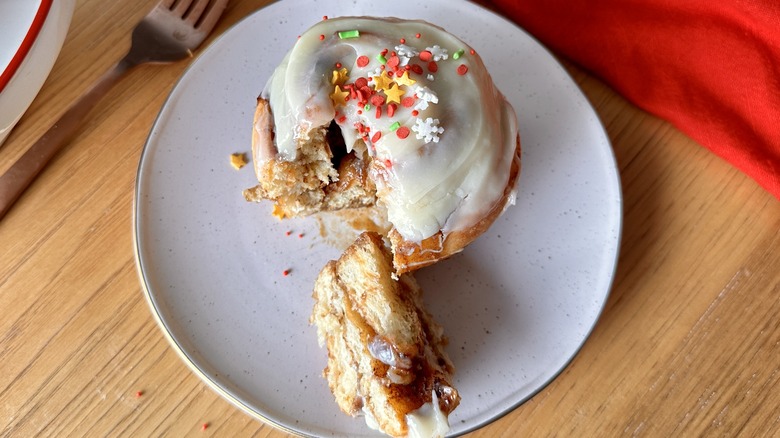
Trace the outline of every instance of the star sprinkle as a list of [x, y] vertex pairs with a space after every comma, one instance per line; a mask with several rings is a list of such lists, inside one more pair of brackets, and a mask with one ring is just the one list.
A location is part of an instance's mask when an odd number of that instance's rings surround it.
[[387, 90], [393, 82], [393, 81], [388, 75], [386, 71], [382, 71], [380, 75], [373, 77], [374, 81], [374, 87], [376, 91], [383, 90]]
[[332, 74], [331, 83], [335, 85], [342, 85], [346, 83], [349, 78], [348, 72], [347, 68], [342, 68], [339, 70], [333, 70]]
[[439, 61], [448, 59], [448, 50], [444, 49], [437, 45], [426, 48], [426, 51], [430, 52], [432, 56], [434, 61]]
[[439, 141], [439, 134], [444, 133], [444, 128], [440, 127], [438, 119], [432, 119], [430, 117], [424, 120], [418, 118], [412, 128], [416, 135], [416, 139], [422, 139], [426, 144], [431, 142], [438, 143]]
[[416, 83], [416, 80], [414, 80], [409, 77], [409, 73], [408, 71], [404, 71], [404, 73], [395, 80], [398, 85], [401, 85], [410, 86]]
[[401, 102], [401, 97], [406, 93], [399, 88], [398, 84], [393, 83], [393, 84], [389, 89], [385, 89], [385, 93], [387, 97], [387, 101], [388, 103], [392, 102], [399, 103]]
[[438, 104], [438, 98], [435, 93], [427, 87], [422, 87], [418, 85], [414, 88], [415, 93], [418, 98], [418, 102], [414, 107], [415, 110], [423, 110], [428, 109], [429, 103]]
[[340, 106], [338, 105], [345, 106], [346, 104], [346, 100], [350, 93], [341, 89], [339, 85], [336, 85], [333, 93], [329, 95], [330, 98], [335, 106]]

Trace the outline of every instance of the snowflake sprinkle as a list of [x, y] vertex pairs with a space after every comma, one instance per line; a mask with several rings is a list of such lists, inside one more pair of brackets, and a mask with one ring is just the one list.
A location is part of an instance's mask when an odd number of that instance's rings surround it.
[[417, 85], [419, 86], [415, 86], [414, 92], [418, 98], [418, 101], [414, 108], [416, 110], [424, 110], [428, 108], [429, 103], [438, 104], [438, 98], [434, 92], [427, 87], [421, 86]]
[[399, 57], [403, 56], [404, 57], [412, 58], [419, 55], [419, 51], [413, 47], [405, 45], [406, 44], [402, 44], [395, 47], [396, 52]]
[[426, 144], [431, 142], [438, 143], [440, 134], [444, 133], [444, 128], [440, 127], [438, 119], [432, 119], [430, 117], [424, 120], [417, 118], [415, 124], [412, 129], [416, 134], [416, 139], [423, 139]]
[[448, 59], [448, 50], [444, 49], [437, 45], [432, 46], [425, 49], [432, 54], [434, 61], [439, 61]]

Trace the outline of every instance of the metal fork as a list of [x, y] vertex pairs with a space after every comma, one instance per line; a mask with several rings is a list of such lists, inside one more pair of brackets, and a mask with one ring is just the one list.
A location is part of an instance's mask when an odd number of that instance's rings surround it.
[[168, 63], [192, 56], [192, 51], [200, 45], [213, 29], [227, 4], [228, 0], [162, 0], [133, 30], [131, 47], [127, 55], [102, 76], [92, 87], [64, 113], [58, 121], [0, 177], [0, 220], [13, 204], [52, 158], [74, 135], [90, 111], [105, 94], [131, 68], [143, 63]]

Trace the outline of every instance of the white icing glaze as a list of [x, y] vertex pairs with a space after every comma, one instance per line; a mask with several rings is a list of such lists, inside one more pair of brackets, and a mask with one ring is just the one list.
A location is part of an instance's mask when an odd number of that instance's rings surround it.
[[432, 401], [424, 404], [416, 410], [406, 415], [406, 419], [408, 430], [408, 438], [438, 438], [443, 437], [449, 431], [450, 427], [448, 421], [447, 415], [443, 413], [438, 402], [438, 398], [436, 392], [432, 390]]
[[[517, 124], [514, 110], [495, 87], [478, 54], [471, 54], [469, 46], [440, 28], [422, 21], [405, 21], [389, 18], [344, 17], [323, 20], [304, 33], [273, 74], [262, 95], [269, 99], [274, 116], [276, 155], [264, 154], [260, 159], [295, 160], [298, 140], [307, 138], [310, 130], [337, 120], [349, 149], [356, 146], [362, 136], [356, 127], [359, 123], [370, 129], [364, 140], [374, 161], [371, 175], [378, 187], [378, 197], [386, 206], [389, 220], [405, 239], [418, 242], [440, 231], [446, 233], [471, 227], [490, 211], [503, 196], [516, 146]], [[376, 105], [367, 110], [355, 98], [334, 106], [332, 76], [338, 62], [348, 71], [350, 84], [361, 77], [370, 78], [379, 73], [382, 64], [376, 57], [383, 49], [387, 49], [386, 59], [390, 59], [393, 51], [400, 53], [399, 68], [410, 67], [409, 76], [416, 84], [396, 85], [405, 97], [414, 97], [412, 108], [398, 103], [393, 118], [387, 115], [387, 104], [383, 105], [381, 117], [376, 118]], [[427, 48], [439, 68], [434, 73], [420, 56]], [[395, 121], [408, 130], [409, 135], [402, 140], [391, 127]], [[339, 31], [359, 30], [358, 38], [339, 39]], [[368, 57], [368, 65], [359, 68], [356, 60], [363, 55]], [[458, 69], [462, 64], [469, 69], [465, 74], [459, 74]], [[374, 91], [376, 82], [372, 78], [367, 84]], [[459, 49], [464, 51], [457, 61], [454, 55]], [[371, 141], [378, 131], [382, 137]]]

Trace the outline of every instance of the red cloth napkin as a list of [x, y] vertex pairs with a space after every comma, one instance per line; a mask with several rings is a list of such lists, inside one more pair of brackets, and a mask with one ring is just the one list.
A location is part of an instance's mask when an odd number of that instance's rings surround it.
[[776, 197], [780, 199], [780, 1], [771, 0], [491, 0], [491, 4], [499, 11], [514, 20], [557, 54], [562, 55], [599, 77], [636, 105], [670, 122], [692, 138], [749, 175]]

